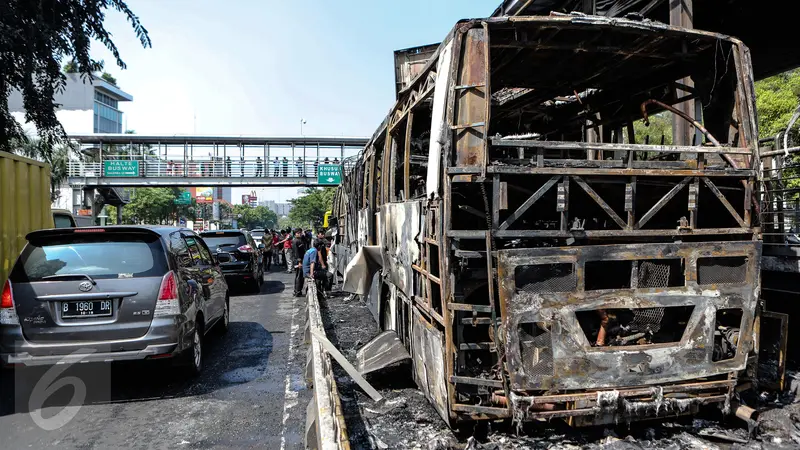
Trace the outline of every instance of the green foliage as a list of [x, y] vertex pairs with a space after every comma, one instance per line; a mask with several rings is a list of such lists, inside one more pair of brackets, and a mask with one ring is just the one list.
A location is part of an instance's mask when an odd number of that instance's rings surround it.
[[645, 125], [643, 121], [636, 121], [634, 124], [634, 132], [636, 140], [636, 144], [644, 144], [648, 141], [650, 145], [661, 145], [662, 137], [664, 145], [672, 145], [673, 141], [672, 130], [672, 113], [668, 112], [661, 113], [649, 116], [649, 126]]
[[322, 188], [306, 188], [301, 196], [295, 199], [290, 200], [293, 206], [288, 216], [290, 224], [294, 226], [306, 228], [310, 226], [313, 228], [320, 227], [323, 223], [325, 211], [332, 209], [335, 188], [331, 187], [326, 187]]
[[11, 141], [8, 150], [13, 153], [44, 162], [50, 165], [51, 173], [51, 192], [50, 197], [52, 202], [56, 200], [60, 197], [60, 187], [67, 177], [67, 165], [70, 153], [76, 151], [76, 149], [65, 143], [53, 145], [45, 143], [42, 139], [30, 139], [16, 140]]
[[288, 228], [292, 228], [294, 225], [289, 217], [285, 216], [283, 216], [279, 218], [278, 223], [278, 229], [283, 230]]
[[774, 137], [778, 132], [784, 131], [794, 111], [797, 107], [800, 96], [800, 70], [792, 70], [760, 81], [755, 84], [756, 90], [756, 99], [759, 127], [759, 136], [763, 138]]
[[8, 95], [15, 90], [21, 91], [25, 109], [25, 120], [34, 124], [42, 141], [50, 147], [63, 140], [66, 135], [56, 116], [55, 94], [64, 88], [67, 79], [61, 67], [65, 60], [71, 61], [85, 80], [89, 80], [93, 73], [103, 69], [103, 63], [90, 57], [90, 48], [93, 41], [97, 41], [108, 49], [121, 69], [126, 67], [116, 46], [104, 26], [106, 11], [110, 8], [124, 14], [144, 48], [151, 47], [151, 42], [147, 31], [123, 0], [57, 0], [43, 1], [21, 0], [3, 0], [0, 4], [0, 91], [0, 149], [8, 151], [12, 140], [26, 140], [24, 130], [11, 114], [8, 107]]
[[117, 86], [117, 82], [116, 78], [111, 75], [111, 74], [107, 72], [103, 72], [101, 76], [102, 79], [111, 84], [115, 86]]
[[69, 74], [74, 73], [78, 73], [78, 68], [77, 64], [74, 59], [72, 59], [64, 65], [63, 69], [64, 73]]
[[232, 209], [232, 216], [237, 219], [239, 227], [250, 229], [257, 228], [276, 228], [278, 221], [278, 216], [271, 210], [264, 206], [252, 207], [248, 205], [234, 205]]
[[[193, 198], [190, 205], [176, 205], [174, 201], [179, 198], [184, 190], [180, 188], [138, 188], [134, 192], [130, 203], [123, 207], [123, 224], [141, 224], [166, 225], [174, 223], [180, 217], [184, 217], [190, 220], [195, 220], [198, 206]], [[110, 223], [116, 223], [116, 208], [112, 206], [107, 206], [108, 219]]]

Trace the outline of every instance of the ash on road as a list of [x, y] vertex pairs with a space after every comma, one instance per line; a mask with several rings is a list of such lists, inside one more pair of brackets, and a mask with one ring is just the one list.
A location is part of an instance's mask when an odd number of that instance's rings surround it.
[[[633, 422], [612, 427], [571, 428], [560, 421], [527, 423], [519, 427], [510, 422], [467, 424], [456, 430], [449, 428], [413, 383], [409, 365], [399, 365], [367, 378], [387, 400], [379, 406], [369, 398], [335, 362], [334, 372], [340, 393], [352, 449], [496, 450], [525, 449], [684, 449], [800, 449], [800, 381], [792, 382], [792, 391], [768, 403], [761, 401], [763, 413], [752, 431], [736, 419], [722, 420], [720, 410], [709, 408], [696, 418], [688, 417], [670, 420]], [[367, 307], [358, 297], [336, 292], [320, 302], [327, 336], [350, 361], [354, 363], [356, 350], [379, 333], [378, 327]], [[790, 379], [800, 379], [800, 375], [792, 373]]]
[[305, 409], [310, 397], [303, 378], [305, 355], [302, 330], [305, 317], [305, 299], [292, 297], [292, 274], [267, 273], [259, 295], [245, 294], [232, 289], [230, 330], [224, 336], [212, 329], [205, 342], [205, 370], [197, 379], [187, 380], [167, 364], [157, 362], [79, 365], [67, 368], [58, 378], [78, 377], [86, 388], [84, 400], [73, 407], [68, 407], [74, 394], [81, 392], [68, 383], [45, 398], [37, 398], [35, 386], [47, 370], [38, 368], [19, 370], [14, 375], [5, 374], [0, 381], [0, 448], [14, 449], [27, 448], [90, 449], [222, 448], [303, 449]]

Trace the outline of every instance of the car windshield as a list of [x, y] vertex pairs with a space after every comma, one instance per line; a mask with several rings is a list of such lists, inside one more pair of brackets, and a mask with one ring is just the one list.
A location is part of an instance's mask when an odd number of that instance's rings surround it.
[[63, 214], [54, 214], [53, 219], [54, 217], [54, 228], [70, 228], [75, 226], [73, 222], [71, 217]]
[[29, 244], [24, 250], [16, 267], [14, 277], [19, 281], [40, 281], [52, 276], [71, 274], [84, 274], [96, 278], [131, 278], [161, 276], [168, 270], [163, 248], [157, 237], [145, 235], [123, 235], [105, 234], [101, 236], [72, 235], [47, 238]]
[[255, 239], [260, 239], [264, 236], [265, 232], [266, 231], [260, 230], [254, 230], [252, 231], [251, 232], [251, 236]]
[[244, 234], [229, 234], [219, 235], [212, 234], [208, 235], [200, 235], [212, 251], [219, 247], [237, 247], [247, 244]]

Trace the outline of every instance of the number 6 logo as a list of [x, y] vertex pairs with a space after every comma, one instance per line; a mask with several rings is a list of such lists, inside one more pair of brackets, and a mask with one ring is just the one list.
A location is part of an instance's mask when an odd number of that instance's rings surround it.
[[[71, 363], [54, 365], [39, 379], [31, 393], [28, 404], [31, 418], [39, 427], [47, 431], [54, 431], [69, 423], [78, 413], [86, 397], [87, 389], [85, 383], [79, 378], [72, 375], [58, 379], [59, 375], [78, 362], [95, 351], [91, 349], [81, 349], [68, 356], [76, 355], [82, 353], [77, 359], [73, 359]], [[74, 389], [73, 395], [68, 404], [59, 412], [51, 417], [46, 419], [42, 417], [41, 409], [46, 399], [66, 385], [72, 385]], [[65, 362], [67, 356], [60, 361]]]

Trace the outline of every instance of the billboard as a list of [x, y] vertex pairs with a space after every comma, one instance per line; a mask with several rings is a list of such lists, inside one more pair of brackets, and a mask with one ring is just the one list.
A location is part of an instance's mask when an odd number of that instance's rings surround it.
[[196, 187], [195, 190], [195, 198], [198, 203], [211, 203], [213, 200], [213, 187]]

